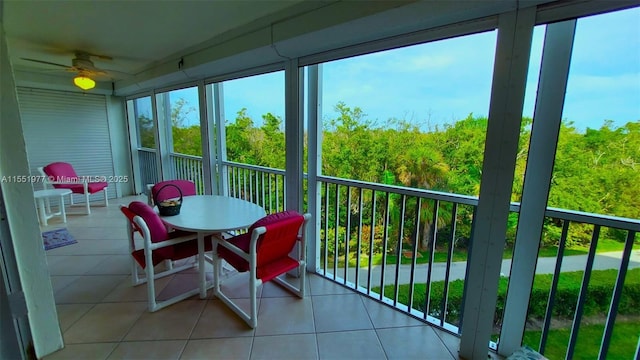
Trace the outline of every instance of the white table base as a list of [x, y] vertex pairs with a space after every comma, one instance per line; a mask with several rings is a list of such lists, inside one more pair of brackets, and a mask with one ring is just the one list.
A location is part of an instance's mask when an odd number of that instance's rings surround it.
[[[46, 189], [44, 190], [40, 190], [34, 191], [34, 196], [38, 210], [40, 223], [43, 226], [48, 226], [48, 219], [49, 219], [55, 216], [61, 216], [63, 223], [66, 223], [66, 215], [64, 201], [64, 196], [72, 194], [72, 191], [68, 189]], [[57, 212], [52, 212], [50, 201], [49, 199], [59, 197], [59, 208]]]

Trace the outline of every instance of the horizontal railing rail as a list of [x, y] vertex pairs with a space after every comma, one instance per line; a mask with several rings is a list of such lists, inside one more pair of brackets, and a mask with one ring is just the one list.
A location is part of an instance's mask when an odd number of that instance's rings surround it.
[[548, 207], [545, 212], [545, 216], [558, 219], [581, 223], [597, 225], [604, 227], [616, 228], [622, 230], [626, 230], [640, 232], [640, 219], [635, 219], [598, 214], [562, 209]]

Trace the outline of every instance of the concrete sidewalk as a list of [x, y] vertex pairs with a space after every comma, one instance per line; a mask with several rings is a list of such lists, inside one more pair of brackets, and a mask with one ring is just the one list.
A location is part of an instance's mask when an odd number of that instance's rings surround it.
[[[623, 252], [610, 252], [597, 254], [594, 260], [593, 270], [619, 269], [622, 253]], [[587, 259], [587, 255], [564, 256], [561, 271], [564, 272], [584, 270]], [[536, 274], [552, 274], [555, 268], [556, 258], [552, 257], [544, 257], [538, 259]], [[450, 281], [465, 278], [467, 261], [452, 262], [449, 277]], [[445, 280], [446, 263], [433, 263], [431, 281], [441, 281]], [[416, 264], [414, 283], [425, 283], [427, 278], [427, 264]], [[411, 265], [400, 265], [398, 277], [400, 284], [410, 284]], [[384, 285], [394, 284], [396, 276], [396, 265], [386, 265]], [[380, 285], [382, 267], [377, 265], [372, 268], [371, 275], [372, 287]], [[640, 250], [634, 250], [631, 255], [629, 269], [640, 268]], [[362, 287], [367, 285], [368, 268], [359, 268], [359, 283]], [[509, 276], [511, 265], [511, 259], [502, 260], [501, 273], [505, 276]], [[355, 282], [355, 269], [349, 267], [347, 277], [348, 281]], [[338, 277], [344, 277], [344, 268], [338, 268]]]

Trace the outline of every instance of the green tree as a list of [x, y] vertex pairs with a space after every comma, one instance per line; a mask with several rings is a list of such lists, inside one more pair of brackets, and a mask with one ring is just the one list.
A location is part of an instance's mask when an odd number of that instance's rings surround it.
[[179, 98], [171, 107], [170, 119], [171, 123], [173, 145], [173, 152], [183, 154], [198, 156], [202, 156], [202, 148], [200, 126], [199, 124], [187, 126], [187, 119], [188, 115], [196, 111], [196, 108], [192, 106], [183, 98]]
[[140, 147], [155, 149], [155, 133], [153, 119], [150, 118], [143, 114], [139, 114], [137, 120], [138, 124], [138, 128], [140, 140]]

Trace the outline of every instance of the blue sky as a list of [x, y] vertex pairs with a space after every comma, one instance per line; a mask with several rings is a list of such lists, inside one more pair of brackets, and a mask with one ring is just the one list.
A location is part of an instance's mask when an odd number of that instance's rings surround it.
[[[388, 118], [405, 119], [425, 129], [464, 118], [470, 113], [481, 116], [488, 115], [494, 55], [497, 31], [440, 41], [330, 62], [324, 65], [323, 90], [323, 119], [335, 117], [334, 107], [340, 100], [350, 107], [360, 107], [370, 120], [383, 124]], [[573, 121], [578, 129], [599, 128], [606, 119], [613, 120], [616, 127], [628, 122], [640, 120], [640, 8], [578, 19], [563, 118]], [[261, 124], [261, 115], [270, 112], [284, 119], [284, 72], [279, 72], [224, 82], [226, 121], [233, 121], [238, 110], [244, 107], [257, 125]], [[538, 26], [534, 33], [523, 116], [533, 116], [536, 90], [544, 37], [544, 26]], [[182, 96], [196, 107], [198, 102], [191, 94], [174, 92], [171, 100]]]

